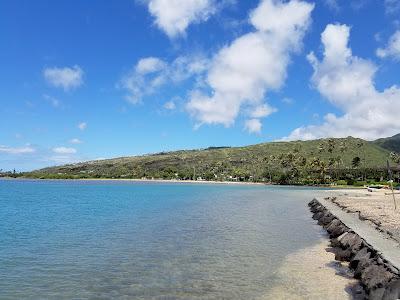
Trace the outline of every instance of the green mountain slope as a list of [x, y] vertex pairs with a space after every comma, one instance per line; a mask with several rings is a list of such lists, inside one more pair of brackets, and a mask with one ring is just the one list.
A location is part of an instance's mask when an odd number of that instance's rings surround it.
[[31, 177], [52, 178], [158, 178], [170, 179], [172, 178], [187, 179], [199, 178], [217, 180], [262, 180], [271, 179], [276, 181], [286, 178], [293, 182], [316, 176], [323, 181], [327, 174], [341, 178], [353, 170], [354, 176], [359, 176], [360, 170], [369, 168], [378, 170], [384, 170], [390, 152], [377, 144], [354, 138], [349, 137], [340, 139], [324, 139], [309, 141], [273, 142], [243, 147], [215, 147], [199, 150], [186, 150], [146, 155], [85, 162], [42, 169], [24, 175]]
[[386, 138], [382, 138], [375, 141], [373, 143], [387, 150], [392, 151], [399, 153], [400, 153], [400, 134], [398, 134], [391, 137]]

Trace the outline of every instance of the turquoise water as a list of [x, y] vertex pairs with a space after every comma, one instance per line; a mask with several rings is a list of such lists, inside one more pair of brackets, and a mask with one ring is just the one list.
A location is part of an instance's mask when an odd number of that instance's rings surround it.
[[22, 181], [0, 180], [0, 299], [250, 299], [258, 299], [277, 283], [275, 272], [287, 255], [317, 242], [319, 238], [318, 227], [314, 226], [306, 205], [312, 196], [312, 191], [303, 189], [256, 186], [189, 184], [168, 184], [98, 181]]

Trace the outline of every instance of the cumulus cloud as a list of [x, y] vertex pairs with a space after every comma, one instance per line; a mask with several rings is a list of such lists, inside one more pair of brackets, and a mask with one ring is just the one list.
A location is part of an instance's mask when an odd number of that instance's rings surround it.
[[263, 0], [250, 16], [250, 23], [254, 27], [254, 31], [243, 35], [236, 39], [229, 45], [222, 48], [215, 56], [212, 61], [206, 77], [207, 89], [196, 89], [192, 91], [187, 107], [188, 111], [197, 122], [197, 126], [204, 124], [221, 124], [227, 127], [232, 125], [243, 107], [251, 119], [246, 124], [247, 129], [252, 128], [251, 132], [257, 132], [253, 129], [261, 129], [261, 123], [258, 119], [272, 113], [274, 109], [263, 103], [267, 91], [279, 89], [283, 84], [286, 78], [286, 70], [290, 60], [290, 55], [297, 52], [301, 49], [303, 37], [311, 21], [311, 15], [314, 5], [303, 1], [294, 0], [287, 2], [272, 0]]
[[34, 153], [36, 150], [32, 147], [28, 145], [23, 147], [12, 147], [1, 145], [0, 146], [0, 153], [11, 154], [23, 154]]
[[386, 47], [382, 48], [378, 48], [376, 52], [377, 56], [381, 58], [391, 57], [396, 60], [400, 60], [400, 30], [397, 30], [390, 38]]
[[261, 118], [266, 117], [273, 113], [277, 111], [277, 109], [273, 107], [272, 107], [268, 104], [266, 103], [255, 107], [249, 112], [249, 116], [253, 118]]
[[83, 143], [80, 139], [76, 138], [74, 138], [69, 141], [71, 144], [79, 144]]
[[217, 7], [214, 0], [150, 0], [148, 3], [148, 8], [150, 13], [155, 19], [155, 24], [171, 38], [181, 35], [184, 35], [189, 25], [193, 23], [199, 23], [207, 20], [209, 16], [217, 11]]
[[53, 148], [52, 151], [57, 154], [73, 154], [77, 153], [77, 150], [75, 148], [63, 147], [55, 147], [57, 148]]
[[323, 60], [319, 60], [314, 53], [309, 53], [308, 58], [314, 69], [313, 75], [311, 80], [316, 89], [334, 105], [344, 112], [342, 116], [337, 116], [332, 113], [325, 115], [323, 125], [314, 125], [297, 128], [285, 139], [290, 140], [300, 139], [304, 140], [325, 137], [345, 137], [350, 135], [370, 140], [385, 136], [390, 136], [400, 132], [400, 124], [398, 120], [398, 112], [400, 108], [400, 90], [396, 85], [379, 92], [374, 85], [374, 77], [378, 67], [371, 62], [353, 55], [348, 45], [350, 33], [350, 29], [347, 25], [329, 24], [321, 35], [322, 43], [324, 47]]
[[64, 89], [65, 91], [79, 87], [83, 84], [83, 77], [84, 71], [78, 66], [76, 65], [71, 68], [69, 67], [60, 68], [56, 67], [50, 68], [44, 68], [43, 75], [46, 81], [51, 85], [55, 87], [59, 87]]
[[84, 130], [87, 128], [87, 123], [86, 122], [82, 122], [80, 123], [79, 123], [77, 127], [81, 130], [83, 131]]
[[138, 74], [144, 74], [153, 73], [161, 70], [165, 68], [165, 63], [161, 59], [154, 57], [146, 57], [148, 58], [141, 59], [137, 64], [135, 70]]
[[260, 120], [258, 119], [250, 119], [245, 121], [245, 130], [246, 130], [250, 133], [260, 133], [261, 131], [262, 125]]
[[126, 100], [133, 104], [141, 103], [144, 97], [154, 94], [162, 87], [168, 84], [176, 84], [188, 79], [190, 77], [204, 73], [208, 66], [208, 60], [200, 56], [192, 55], [194, 56], [180, 56], [170, 63], [155, 57], [148, 57], [140, 59], [129, 73], [124, 75], [117, 86], [127, 91]]

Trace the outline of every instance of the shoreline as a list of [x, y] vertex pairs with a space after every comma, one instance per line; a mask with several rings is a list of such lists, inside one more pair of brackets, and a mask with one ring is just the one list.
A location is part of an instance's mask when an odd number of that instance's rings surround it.
[[399, 249], [399, 244], [393, 240], [389, 239], [379, 232], [369, 224], [360, 219], [359, 215], [346, 212], [328, 197], [326, 198], [315, 198], [308, 204], [315, 220], [328, 232], [333, 252], [337, 261], [342, 261], [349, 262], [350, 267], [353, 271], [353, 277], [359, 280], [364, 290], [365, 295], [361, 298], [368, 299], [381, 299], [392, 300], [400, 298], [400, 261], [398, 257]]
[[62, 178], [58, 179], [52, 178], [46, 179], [48, 178], [37, 178], [19, 177], [15, 178], [11, 177], [1, 177], [0, 180], [21, 180], [44, 181], [116, 181], [127, 182], [160, 183], [171, 183], [194, 184], [210, 184], [233, 185], [259, 185], [276, 186], [280, 186], [272, 184], [261, 182], [251, 182], [229, 181], [223, 181], [191, 180], [186, 180], [164, 179], [143, 179], [121, 178], [78, 178], [74, 179], [68, 178]]
[[113, 181], [147, 183], [168, 183], [191, 184], [205, 184], [228, 185], [250, 185], [263, 186], [286, 187], [290, 187], [317, 188], [324, 188], [328, 190], [365, 190], [365, 187], [353, 186], [324, 185], [288, 185], [265, 182], [234, 181], [225, 181], [203, 180], [188, 180], [166, 179], [146, 179], [124, 178], [47, 178], [13, 177], [0, 177], [0, 181], [3, 180], [21, 180], [44, 181], [109, 181]]

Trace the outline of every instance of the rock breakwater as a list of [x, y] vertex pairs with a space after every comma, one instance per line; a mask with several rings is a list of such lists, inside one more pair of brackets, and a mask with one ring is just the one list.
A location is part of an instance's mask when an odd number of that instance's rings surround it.
[[368, 244], [364, 238], [360, 236], [333, 214], [322, 204], [317, 199], [313, 199], [309, 204], [310, 209], [313, 214], [313, 219], [317, 220], [319, 225], [326, 229], [331, 239], [331, 244], [336, 260], [349, 262], [355, 278], [359, 279], [365, 291], [364, 295], [365, 299], [388, 300], [400, 299], [400, 273], [398, 269], [381, 255], [372, 245]]

